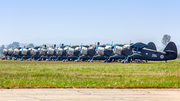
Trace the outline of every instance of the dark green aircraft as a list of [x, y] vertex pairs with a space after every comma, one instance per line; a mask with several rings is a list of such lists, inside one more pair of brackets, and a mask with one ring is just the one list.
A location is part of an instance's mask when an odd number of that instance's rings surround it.
[[3, 60], [7, 59], [8, 57], [8, 60], [11, 60], [13, 56], [13, 53], [14, 49], [12, 48], [8, 49], [4, 49], [2, 52], [3, 56], [4, 55], [2, 59]]
[[114, 55], [110, 56], [110, 61], [106, 61], [108, 62], [117, 61], [121, 61], [127, 56], [122, 55], [122, 49], [124, 52], [123, 47], [124, 46], [129, 46], [129, 45], [115, 44], [114, 46], [113, 53], [114, 51]]
[[37, 47], [30, 48], [31, 52], [31, 57], [27, 60], [30, 61], [39, 59], [40, 55], [40, 51], [38, 49], [42, 48], [39, 46], [35, 46]]
[[83, 45], [85, 46], [81, 46], [81, 50], [80, 53], [81, 55], [77, 58], [78, 59], [74, 61], [77, 62], [81, 61], [80, 60], [89, 62], [93, 62], [94, 58], [94, 57], [96, 54], [96, 48], [97, 46], [96, 45], [92, 45], [88, 46], [89, 45]]
[[[114, 46], [114, 51], [115, 55], [111, 56], [113, 58], [118, 59], [123, 63], [129, 62], [128, 59], [129, 61], [129, 57], [127, 56], [133, 55], [131, 54], [136, 53], [137, 50], [134, 50], [136, 49], [130, 46], [135, 45], [133, 44], [127, 45], [128, 44], [123, 45], [119, 44], [120, 45], [115, 46], [117, 45]], [[138, 46], [139, 48], [140, 46], [144, 49], [149, 49], [156, 50], [156, 47], [154, 43], [152, 42], [147, 43], [149, 44], [145, 44], [140, 42], [135, 44]]]
[[110, 62], [111, 60], [111, 56], [115, 55], [114, 54], [113, 50], [114, 48], [112, 45], [108, 44], [103, 46], [98, 47], [97, 52], [98, 55], [102, 57], [104, 57], [104, 62]]
[[131, 59], [134, 60], [138, 59], [141, 60], [145, 60], [147, 62], [148, 60], [153, 61], [166, 61], [167, 63], [167, 60], [173, 60], [177, 58], [177, 48], [174, 42], [169, 42], [165, 48], [162, 52], [156, 50], [153, 45], [151, 46], [152, 45], [148, 46], [151, 48], [147, 48], [146, 49], [147, 45], [142, 43], [137, 43], [130, 46], [132, 49], [133, 47], [133, 54], [129, 55], [128, 57], [128, 61], [129, 63]]

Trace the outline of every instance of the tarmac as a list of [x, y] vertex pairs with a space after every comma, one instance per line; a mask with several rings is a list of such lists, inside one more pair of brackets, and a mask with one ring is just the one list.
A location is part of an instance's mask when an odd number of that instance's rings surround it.
[[74, 88], [70, 89], [0, 89], [0, 101], [180, 101], [180, 89], [79, 89]]

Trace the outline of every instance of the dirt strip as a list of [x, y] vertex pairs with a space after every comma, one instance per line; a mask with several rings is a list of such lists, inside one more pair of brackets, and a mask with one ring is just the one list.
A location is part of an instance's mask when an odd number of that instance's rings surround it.
[[78, 89], [72, 88], [74, 89], [0, 89], [0, 101], [115, 101], [113, 100], [118, 101], [180, 101], [180, 89]]

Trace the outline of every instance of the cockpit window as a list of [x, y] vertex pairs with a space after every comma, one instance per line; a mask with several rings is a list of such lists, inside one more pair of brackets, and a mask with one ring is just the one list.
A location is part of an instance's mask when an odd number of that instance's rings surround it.
[[93, 49], [93, 47], [89, 47], [88, 49]]
[[81, 50], [81, 48], [80, 47], [76, 47], [75, 50]]
[[106, 46], [105, 49], [109, 49], [108, 50], [112, 49], [112, 46]]
[[130, 45], [125, 45], [124, 44], [123, 49], [129, 49], [130, 47]]

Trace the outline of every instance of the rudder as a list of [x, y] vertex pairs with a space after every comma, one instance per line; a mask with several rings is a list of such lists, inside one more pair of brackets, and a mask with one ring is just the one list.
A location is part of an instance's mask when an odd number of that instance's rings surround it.
[[164, 50], [165, 51], [169, 51], [170, 50], [175, 52], [176, 54], [177, 52], [177, 48], [175, 43], [173, 42], [169, 42], [166, 46]]
[[156, 46], [153, 42], [149, 42], [147, 45], [147, 47], [148, 49], [157, 50]]

